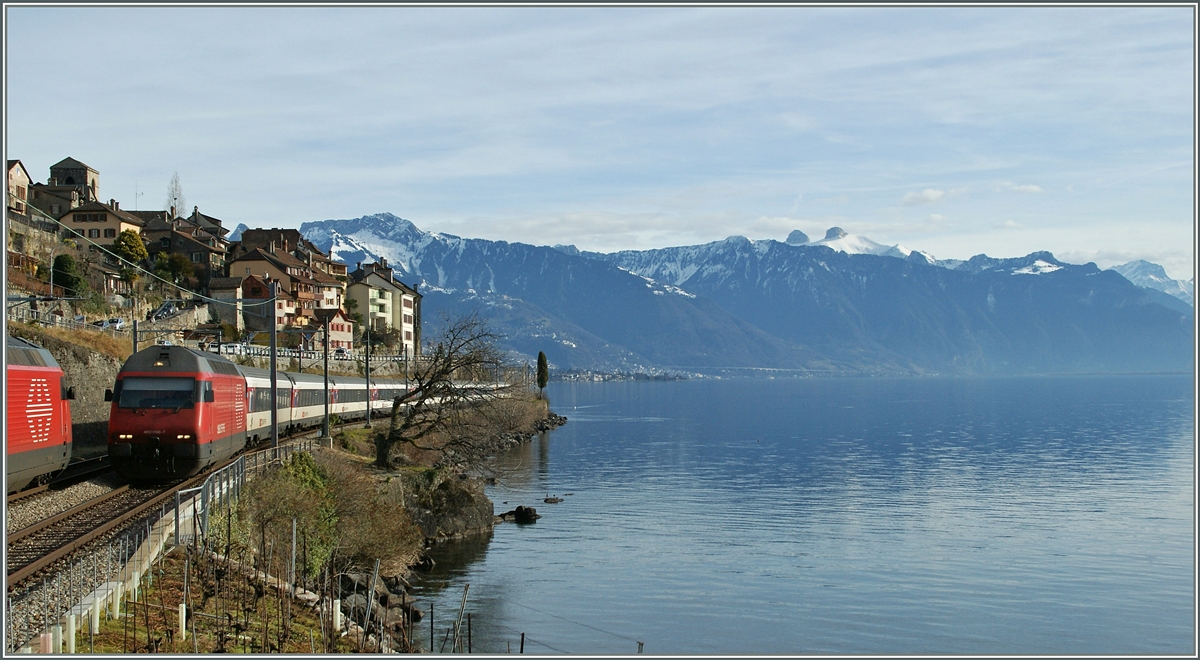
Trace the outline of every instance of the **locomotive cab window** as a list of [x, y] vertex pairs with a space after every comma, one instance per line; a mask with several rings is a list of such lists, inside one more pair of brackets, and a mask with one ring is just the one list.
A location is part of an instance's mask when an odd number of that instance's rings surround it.
[[193, 408], [198, 388], [194, 378], [126, 377], [118, 382], [115, 394], [119, 408]]

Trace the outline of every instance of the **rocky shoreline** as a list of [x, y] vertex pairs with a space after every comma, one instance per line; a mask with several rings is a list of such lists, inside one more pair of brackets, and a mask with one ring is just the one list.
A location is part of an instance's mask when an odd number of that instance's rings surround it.
[[[518, 519], [518, 515], [512, 511], [496, 515], [494, 503], [485, 495], [486, 484], [495, 482], [478, 475], [489, 459], [502, 452], [529, 442], [538, 435], [566, 424], [567, 418], [551, 412], [524, 431], [499, 434], [464, 449], [451, 450], [430, 469], [422, 471], [404, 471], [392, 476], [404, 479], [405, 507], [424, 536], [426, 549], [444, 541], [491, 532], [495, 524]], [[520, 513], [520, 522], [531, 522], [537, 518], [535, 510], [529, 508], [530, 514]]]
[[546, 417], [536, 422], [531, 430], [524, 432], [513, 432], [500, 434], [468, 447], [447, 450], [439, 460], [434, 464], [435, 468], [465, 473], [478, 468], [491, 457], [499, 453], [529, 442], [539, 434], [550, 431], [566, 424], [568, 419], [550, 411]]

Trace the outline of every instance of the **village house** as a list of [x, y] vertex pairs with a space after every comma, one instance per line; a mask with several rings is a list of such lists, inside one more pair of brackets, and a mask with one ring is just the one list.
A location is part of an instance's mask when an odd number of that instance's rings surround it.
[[7, 160], [7, 186], [8, 192], [7, 207], [10, 212], [21, 214], [26, 214], [28, 193], [32, 180], [20, 160]]
[[101, 245], [111, 245], [122, 231], [131, 230], [140, 234], [144, 225], [144, 221], [131, 213], [121, 210], [117, 201], [111, 199], [107, 204], [98, 202], [88, 202], [73, 209], [58, 219], [62, 226], [76, 237], [86, 239], [88, 244]]
[[414, 356], [420, 354], [420, 306], [421, 296], [414, 287], [409, 287], [396, 279], [386, 260], [381, 258], [378, 263], [364, 265], [359, 262], [355, 271], [349, 273], [350, 283], [347, 288], [347, 300], [354, 300], [353, 305], [362, 316], [364, 324], [374, 331], [382, 331], [392, 328], [399, 330], [401, 344], [406, 355]]
[[243, 316], [243, 286], [246, 278], [239, 276], [234, 277], [212, 277], [209, 282], [209, 297], [222, 302], [211, 305], [216, 312], [221, 322], [233, 326], [240, 335], [246, 328]]
[[219, 220], [214, 227], [210, 222], [207, 230], [198, 219], [198, 210], [190, 218], [170, 217], [172, 212], [156, 211], [145, 211], [136, 214], [148, 218], [141, 235], [152, 260], [157, 260], [161, 254], [177, 253], [188, 259], [192, 264], [201, 288], [208, 289], [214, 277], [222, 277], [225, 273], [225, 261], [228, 242], [222, 237]]
[[[287, 293], [278, 279], [265, 274], [259, 275], [248, 275], [241, 278], [242, 315], [246, 329], [253, 331], [269, 330], [272, 316], [277, 330], [282, 330], [288, 326], [300, 326], [297, 310], [297, 300]], [[275, 305], [270, 305], [272, 281], [280, 284]]]
[[99, 201], [99, 175], [98, 171], [75, 159], [69, 157], [50, 167], [50, 176], [45, 184], [31, 183], [29, 187], [28, 203], [56, 218], [81, 205]]
[[[340, 308], [336, 315], [329, 323], [330, 333], [330, 350], [341, 348], [348, 350], [353, 349], [354, 324]], [[313, 337], [313, 347], [317, 350], [322, 350], [323, 343], [324, 326], [320, 325]]]
[[[280, 282], [280, 294], [288, 294], [296, 303], [296, 313], [309, 319], [316, 319], [312, 311], [318, 302], [318, 290], [317, 283], [310, 275], [307, 265], [286, 252], [276, 250], [274, 246], [269, 246], [265, 249], [257, 248], [234, 259], [229, 264], [229, 276], [265, 275]], [[307, 319], [301, 323], [307, 325]]]
[[241, 235], [239, 241], [230, 245], [230, 261], [251, 253], [256, 249], [261, 249], [277, 254], [281, 252], [289, 254], [306, 265], [305, 276], [314, 280], [318, 307], [343, 307], [347, 278], [346, 265], [333, 260], [300, 234], [297, 229], [246, 229]]

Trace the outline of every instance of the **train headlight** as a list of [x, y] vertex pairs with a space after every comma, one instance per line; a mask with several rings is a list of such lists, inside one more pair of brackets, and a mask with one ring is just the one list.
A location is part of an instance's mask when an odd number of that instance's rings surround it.
[[124, 440], [129, 440], [133, 439], [133, 435], [131, 434], [119, 434], [117, 439]]
[[182, 440], [187, 440], [191, 439], [192, 436], [189, 434], [179, 434], [181, 435], [177, 435], [177, 439]]

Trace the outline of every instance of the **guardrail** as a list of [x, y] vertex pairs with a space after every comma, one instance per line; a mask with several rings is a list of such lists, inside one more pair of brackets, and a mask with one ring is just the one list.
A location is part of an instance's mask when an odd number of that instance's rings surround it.
[[114, 336], [120, 335], [124, 336], [128, 335], [128, 325], [123, 329], [119, 330], [112, 326], [104, 329], [86, 322], [81, 322], [65, 316], [32, 310], [24, 306], [8, 308], [7, 315], [9, 320], [30, 323], [35, 322], [47, 326], [78, 330], [86, 330], [105, 333]]
[[[311, 452], [316, 442], [313, 438], [299, 441], [242, 455], [235, 461], [211, 474], [201, 486], [175, 492], [175, 545], [180, 545], [184, 536], [180, 531], [185, 502], [191, 505], [193, 522], [199, 516], [197, 533], [207, 538], [209, 514], [212, 509], [224, 505], [238, 498], [250, 477], [259, 473], [272, 465], [282, 465], [296, 452]], [[193, 500], [198, 495], [200, 499], [198, 503]]]
[[[73, 653], [76, 624], [85, 622], [92, 631], [98, 626], [101, 614], [106, 611], [113, 617], [119, 616], [126, 591], [136, 596], [158, 556], [168, 548], [206, 538], [210, 511], [229, 504], [241, 494], [249, 479], [273, 465], [280, 465], [297, 452], [310, 452], [319, 442], [310, 438], [243, 455], [233, 462], [209, 475], [201, 486], [177, 491], [173, 507], [165, 503], [104, 546], [91, 550], [88, 555], [73, 559], [50, 580], [43, 581], [38, 590], [29, 592], [17, 603], [10, 594], [6, 610], [8, 633], [6, 651], [14, 652], [31, 643], [44, 653]], [[21, 626], [16, 624], [13, 606], [26, 610]], [[190, 525], [193, 531], [189, 534], [183, 531]]]
[[[224, 355], [246, 355], [264, 357], [269, 357], [270, 353], [269, 347], [255, 344], [249, 345], [238, 343], [221, 343], [220, 353]], [[313, 350], [278, 347], [277, 352], [278, 357], [309, 359], [322, 359], [324, 355], [323, 350]], [[401, 362], [408, 361], [414, 365], [429, 360], [423, 356], [408, 356], [388, 354], [372, 354], [370, 358], [372, 363]], [[331, 361], [364, 361], [364, 354], [357, 352], [338, 354], [331, 352], [330, 357]], [[216, 353], [215, 344], [209, 344], [209, 350]]]

